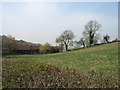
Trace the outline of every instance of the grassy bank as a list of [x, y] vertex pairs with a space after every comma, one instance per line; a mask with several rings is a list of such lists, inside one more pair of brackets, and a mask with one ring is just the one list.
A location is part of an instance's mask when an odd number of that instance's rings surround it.
[[106, 44], [87, 48], [79, 50], [72, 51], [54, 54], [40, 55], [13, 55], [7, 56], [3, 58], [3, 87], [85, 87], [102, 87], [118, 87], [118, 78], [119, 80], [118, 71], [118, 43], [108, 43], [110, 44]]
[[56, 65], [62, 67], [67, 67], [76, 69], [81, 71], [90, 70], [100, 70], [104, 71], [108, 70], [117, 71], [118, 63], [118, 43], [109, 43], [111, 44], [106, 44], [98, 46], [93, 47], [80, 50], [73, 51], [60, 53], [55, 54], [39, 55], [13, 55], [7, 56], [6, 60], [15, 60], [19, 61], [21, 60], [34, 63], [38, 63], [43, 62], [43, 63]]

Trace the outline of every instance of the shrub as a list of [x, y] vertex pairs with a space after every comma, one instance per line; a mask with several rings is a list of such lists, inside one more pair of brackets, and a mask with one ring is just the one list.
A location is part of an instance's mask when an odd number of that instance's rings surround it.
[[40, 53], [42, 54], [55, 53], [56, 53], [60, 52], [60, 47], [56, 46], [53, 46], [48, 43], [45, 44], [40, 46]]

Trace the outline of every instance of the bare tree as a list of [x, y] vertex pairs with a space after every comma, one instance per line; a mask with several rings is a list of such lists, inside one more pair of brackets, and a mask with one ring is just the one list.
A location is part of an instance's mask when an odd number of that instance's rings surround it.
[[56, 37], [56, 43], [58, 43], [62, 45], [63, 44], [64, 45], [66, 50], [68, 50], [68, 46], [71, 45], [72, 45], [74, 37], [75, 37], [72, 31], [71, 30], [67, 30], [62, 33], [61, 34], [57, 39]]
[[100, 24], [96, 21], [94, 20], [93, 22], [92, 20], [88, 22], [85, 26], [85, 31], [83, 33], [85, 40], [86, 38], [86, 43], [90, 45], [89, 46], [93, 45], [94, 43], [95, 37], [97, 37], [97, 36], [96, 32], [100, 29], [101, 25], [102, 24]]
[[73, 42], [78, 46], [81, 46], [81, 44], [84, 48], [85, 46], [85, 39], [84, 38], [80, 38], [80, 40], [78, 41]]
[[105, 35], [104, 37], [103, 35], [103, 39], [104, 43], [108, 43], [110, 38], [110, 36], [109, 35]]
[[84, 48], [85, 46], [85, 42], [84, 38], [81, 38], [79, 42], [81, 43], [81, 46], [82, 44]]

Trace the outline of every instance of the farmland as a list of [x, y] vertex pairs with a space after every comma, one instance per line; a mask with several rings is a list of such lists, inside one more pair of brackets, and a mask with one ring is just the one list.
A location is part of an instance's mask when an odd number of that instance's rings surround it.
[[91, 88], [98, 87], [98, 88], [105, 87], [110, 87], [108, 88], [114, 87], [118, 87], [118, 78], [119, 80], [118, 73], [118, 43], [116, 42], [114, 43], [110, 43], [96, 46], [90, 47], [84, 49], [71, 51], [53, 54], [39, 55], [9, 55], [3, 58], [3, 87], [85, 87], [83, 88], [89, 87], [93, 87]]

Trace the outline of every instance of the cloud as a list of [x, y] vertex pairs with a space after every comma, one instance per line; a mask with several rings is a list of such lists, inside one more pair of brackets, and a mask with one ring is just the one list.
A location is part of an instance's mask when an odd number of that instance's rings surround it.
[[[43, 43], [48, 42], [52, 44], [55, 44], [55, 40], [64, 30], [68, 29], [73, 31], [76, 36], [77, 41], [81, 36], [82, 38], [82, 33], [84, 29], [84, 25], [90, 20], [97, 20], [103, 26], [101, 31], [102, 33], [100, 34], [104, 34], [108, 33], [109, 34], [114, 38], [117, 33], [117, 18], [100, 14], [94, 13], [77, 12], [71, 13], [68, 14], [61, 11], [60, 8], [58, 8], [56, 4], [48, 3], [26, 3], [24, 4], [19, 6], [20, 10], [18, 12], [16, 7], [15, 9], [10, 11], [12, 12], [8, 12], [9, 9], [4, 8], [5, 11], [3, 13], [3, 24], [2, 22], [3, 28], [3, 34], [10, 34], [14, 36], [18, 39], [25, 39], [25, 40], [39, 43]], [[113, 34], [114, 32], [114, 36]]]

